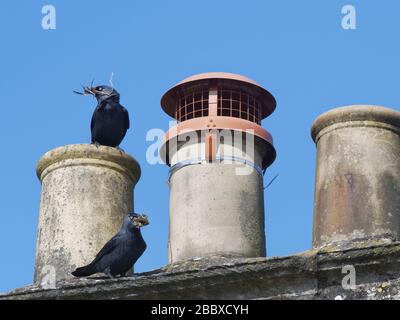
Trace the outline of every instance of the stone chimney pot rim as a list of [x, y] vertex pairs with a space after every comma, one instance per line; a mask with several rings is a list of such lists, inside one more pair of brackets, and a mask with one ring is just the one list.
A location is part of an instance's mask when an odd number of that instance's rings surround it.
[[311, 135], [315, 143], [318, 139], [319, 133], [324, 129], [330, 126], [341, 123], [363, 121], [379, 122], [399, 128], [400, 132], [400, 112], [390, 108], [372, 105], [351, 105], [333, 109], [326, 112], [319, 116], [314, 122], [311, 129]]

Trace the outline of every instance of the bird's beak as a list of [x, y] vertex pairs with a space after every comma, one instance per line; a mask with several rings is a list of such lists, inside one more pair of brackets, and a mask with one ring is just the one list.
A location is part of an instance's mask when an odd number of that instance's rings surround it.
[[93, 87], [86, 87], [85, 86], [84, 91], [86, 94], [96, 95], [97, 90]]

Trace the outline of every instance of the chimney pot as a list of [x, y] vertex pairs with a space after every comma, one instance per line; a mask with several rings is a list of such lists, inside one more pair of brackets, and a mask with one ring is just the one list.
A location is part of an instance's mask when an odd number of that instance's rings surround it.
[[393, 240], [399, 240], [400, 232], [400, 112], [383, 107], [363, 105], [358, 105], [334, 109], [323, 114], [317, 118], [312, 127], [312, 137], [317, 147], [317, 160], [315, 184], [313, 241], [314, 248], [346, 242], [350, 245], [358, 240], [386, 239]]
[[46, 280], [49, 274], [53, 269], [56, 281], [71, 277], [70, 273], [76, 268], [90, 263], [106, 242], [118, 232], [124, 216], [133, 210], [133, 189], [140, 177], [141, 172], [140, 167], [136, 160], [127, 154], [111, 147], [80, 144], [59, 147], [48, 152], [37, 162], [37, 174], [42, 184], [40, 205], [34, 281], [39, 284]]
[[[271, 94], [252, 80], [242, 76], [226, 73], [206, 73], [187, 78], [166, 92], [161, 100], [162, 107], [166, 113], [178, 120], [178, 124], [167, 132], [162, 150], [164, 160], [170, 167], [170, 219], [169, 242], [169, 263], [211, 255], [231, 255], [248, 257], [265, 256], [264, 205], [263, 172], [275, 159], [275, 150], [272, 144], [272, 137], [259, 123], [274, 111], [276, 104], [275, 100]], [[237, 174], [238, 169], [246, 168], [248, 174]], [[191, 137], [188, 142], [185, 137]]]

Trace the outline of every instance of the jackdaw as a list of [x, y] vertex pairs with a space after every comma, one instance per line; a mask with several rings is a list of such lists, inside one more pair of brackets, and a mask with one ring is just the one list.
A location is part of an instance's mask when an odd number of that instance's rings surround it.
[[121, 229], [100, 251], [89, 265], [78, 268], [71, 274], [77, 277], [85, 277], [100, 272], [105, 273], [108, 277], [112, 278], [118, 275], [123, 277], [133, 266], [146, 249], [146, 244], [141, 234], [140, 228], [150, 223], [146, 215], [139, 215], [131, 212], [126, 218], [125, 216]]
[[91, 130], [91, 142], [97, 146], [102, 145], [118, 148], [130, 126], [130, 123], [128, 111], [120, 103], [120, 94], [112, 87], [104, 85], [95, 87], [89, 86], [83, 86], [83, 92], [74, 91], [75, 93], [83, 95], [92, 95], [96, 98], [98, 103], [92, 117], [90, 126]]

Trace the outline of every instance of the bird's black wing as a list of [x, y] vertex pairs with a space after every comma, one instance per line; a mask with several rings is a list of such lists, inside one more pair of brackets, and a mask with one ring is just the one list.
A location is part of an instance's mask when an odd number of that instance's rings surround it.
[[124, 123], [126, 130], [129, 129], [130, 125], [129, 114], [126, 108], [122, 106], [121, 106], [123, 111], [124, 117]]
[[120, 240], [120, 236], [121, 235], [117, 234], [110, 240], [109, 240], [99, 252], [91, 263], [92, 264], [94, 264], [100, 260], [103, 256], [112, 252], [117, 246]]
[[99, 271], [96, 266], [96, 265], [101, 259], [103, 257], [108, 254], [112, 253], [116, 248], [118, 245], [121, 236], [118, 233], [117, 235], [113, 237], [110, 241], [107, 242], [104, 246], [99, 252], [91, 263], [86, 266], [78, 268], [74, 271], [72, 273], [73, 276], [80, 277], [89, 276]]

